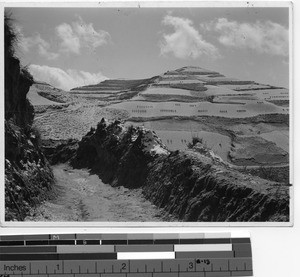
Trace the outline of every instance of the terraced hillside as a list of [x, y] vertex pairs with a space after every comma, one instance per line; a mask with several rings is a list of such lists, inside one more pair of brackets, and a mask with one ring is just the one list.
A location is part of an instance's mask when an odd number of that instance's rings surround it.
[[264, 177], [288, 182], [289, 176], [289, 93], [288, 89], [259, 83], [252, 81], [229, 78], [217, 72], [197, 67], [184, 67], [147, 79], [133, 80], [113, 79], [104, 81], [98, 84], [75, 88], [68, 92], [58, 91], [54, 88], [34, 89], [30, 92], [45, 99], [46, 109], [36, 102], [35, 106], [38, 113], [35, 120], [45, 138], [64, 139], [73, 138], [80, 139], [91, 127], [95, 127], [102, 117], [124, 121], [127, 125], [142, 126], [155, 131], [169, 150], [185, 150], [196, 139], [220, 157], [231, 166]]
[[180, 69], [167, 72], [157, 78], [145, 89], [132, 98], [118, 103], [111, 104], [109, 107], [128, 112], [127, 124], [142, 125], [150, 129], [155, 130], [170, 150], [185, 149], [195, 136], [223, 159], [233, 165], [246, 167], [275, 166], [285, 167], [289, 164], [289, 93], [288, 89], [263, 84], [259, 84], [252, 81], [243, 81], [226, 77], [216, 72], [196, 67], [185, 67]]
[[[184, 67], [152, 78], [139, 80], [107, 80], [98, 84], [64, 91], [43, 83], [34, 83], [28, 94], [28, 98], [35, 110], [34, 127], [40, 131], [44, 152], [52, 165], [62, 162], [62, 167], [54, 167], [55, 179], [63, 181], [57, 185], [68, 196], [67, 201], [63, 196], [41, 207], [41, 216], [31, 218], [38, 221], [46, 218], [42, 214], [49, 215], [50, 220], [57, 217], [57, 209], [64, 212], [62, 218], [69, 220], [69, 206], [76, 211], [75, 220], [108, 220], [117, 218], [117, 221], [140, 220], [140, 217], [124, 217], [123, 213], [132, 215], [132, 208], [139, 207], [149, 221], [165, 220], [194, 221], [289, 221], [290, 180], [289, 173], [289, 93], [288, 89], [225, 77], [217, 72], [195, 67]], [[120, 203], [117, 215], [99, 219], [99, 214], [107, 215], [107, 211], [117, 211], [113, 203]], [[125, 188], [129, 189], [129, 195], [119, 194]], [[136, 189], [137, 197], [131, 198], [132, 191]], [[114, 201], [108, 201], [112, 195], [117, 196]], [[81, 187], [88, 188], [89, 194]], [[130, 210], [127, 203], [132, 203]]]
[[144, 90], [149, 84], [153, 83], [156, 77], [152, 77], [154, 78], [144, 79], [132, 80], [118, 79], [106, 80], [98, 84], [79, 87], [71, 89], [71, 92], [76, 95], [76, 94], [81, 95], [83, 94], [85, 98], [93, 99], [93, 98], [110, 101], [114, 100], [118, 100], [129, 99], [136, 95], [140, 91]]

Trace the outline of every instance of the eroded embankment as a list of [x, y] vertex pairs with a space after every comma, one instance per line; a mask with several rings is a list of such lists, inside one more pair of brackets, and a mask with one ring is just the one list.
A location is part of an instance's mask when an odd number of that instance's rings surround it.
[[26, 96], [33, 81], [32, 77], [25, 68], [21, 66], [19, 59], [14, 56], [14, 43], [17, 39], [10, 19], [5, 15], [5, 116], [5, 220], [24, 220], [31, 207], [47, 197], [53, 181], [53, 174], [48, 162], [40, 149], [38, 132], [32, 128], [32, 123], [34, 115], [33, 107], [29, 102]]
[[206, 149], [199, 143], [195, 145], [193, 150], [169, 152], [154, 132], [143, 128], [132, 127], [126, 128], [118, 121], [109, 124], [103, 119], [98, 125], [96, 129], [92, 129], [79, 143], [79, 147], [71, 163], [75, 168], [87, 167], [99, 175], [105, 183], [109, 183], [113, 186], [123, 186], [129, 188], [141, 187], [145, 196], [158, 206], [164, 209], [181, 220], [188, 221], [289, 221], [289, 189], [288, 185], [269, 181], [241, 173], [226, 165], [210, 151]]
[[219, 163], [211, 157], [201, 155], [192, 151], [170, 153], [170, 157], [163, 159], [157, 159], [150, 167], [150, 172], [144, 186], [144, 194], [154, 202], [157, 206], [166, 208], [167, 211], [178, 216], [185, 221], [287, 221], [289, 217], [289, 204], [288, 187], [282, 184], [267, 181], [260, 178], [242, 174]]

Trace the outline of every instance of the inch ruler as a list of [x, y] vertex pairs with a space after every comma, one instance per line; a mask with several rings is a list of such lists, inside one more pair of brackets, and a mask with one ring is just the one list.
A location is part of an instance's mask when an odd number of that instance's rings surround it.
[[249, 236], [236, 236], [230, 233], [175, 233], [103, 234], [93, 233], [95, 234], [51, 234], [0, 236], [0, 277], [81, 277], [85, 276], [90, 277], [214, 277], [237, 276], [253, 276], [251, 244]]

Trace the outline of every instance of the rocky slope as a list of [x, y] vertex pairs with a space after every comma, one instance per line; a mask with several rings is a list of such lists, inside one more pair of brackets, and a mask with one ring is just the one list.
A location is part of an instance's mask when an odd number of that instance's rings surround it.
[[42, 140], [42, 144], [41, 147], [47, 159], [51, 165], [68, 162], [75, 154], [78, 148], [78, 140], [74, 139], [62, 140], [58, 140], [48, 139], [46, 140]]
[[114, 186], [123, 186], [129, 188], [142, 187], [145, 196], [158, 206], [164, 209], [178, 218], [178, 220], [191, 221], [289, 221], [289, 186], [286, 184], [269, 181], [238, 172], [223, 161], [211, 151], [207, 149], [200, 143], [195, 144], [193, 149], [185, 151], [177, 151], [169, 152], [154, 132], [141, 127], [132, 127], [125, 128], [118, 120], [110, 124], [102, 118], [96, 129], [92, 129], [79, 143], [79, 147], [71, 163], [75, 168], [87, 167], [99, 175], [102, 180]]
[[33, 121], [34, 113], [33, 108], [27, 99], [26, 96], [33, 81], [32, 76], [20, 64], [19, 59], [14, 56], [14, 43], [16, 39], [10, 19], [6, 17], [5, 20], [5, 220], [23, 220], [30, 208], [32, 206], [38, 203], [43, 199], [47, 197], [53, 179], [53, 175], [49, 164], [40, 149], [39, 142], [39, 134], [31, 126]]
[[[144, 180], [148, 174], [148, 163], [152, 161], [156, 155], [169, 153], [155, 134], [149, 130], [131, 127], [127, 130], [119, 121], [109, 124], [106, 120], [102, 119], [95, 129], [91, 129], [89, 133], [79, 142], [79, 147], [72, 162], [73, 167], [88, 167], [92, 169], [92, 172], [99, 174], [101, 178], [105, 183], [109, 183], [114, 186], [121, 185], [128, 188], [133, 188], [140, 187]], [[131, 169], [128, 171], [129, 164]]]

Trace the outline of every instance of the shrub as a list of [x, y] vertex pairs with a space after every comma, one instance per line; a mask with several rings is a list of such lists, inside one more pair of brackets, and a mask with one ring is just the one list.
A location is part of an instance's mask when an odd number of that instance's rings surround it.
[[188, 143], [188, 148], [192, 148], [198, 143], [203, 144], [203, 138], [201, 138], [193, 136], [192, 138], [192, 142]]
[[135, 131], [135, 127], [131, 124], [130, 126], [129, 124], [127, 131], [129, 134], [133, 134]]

